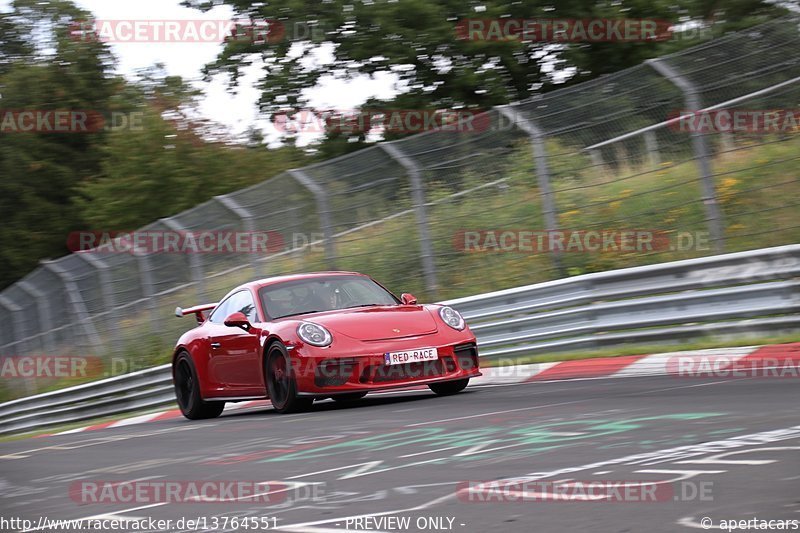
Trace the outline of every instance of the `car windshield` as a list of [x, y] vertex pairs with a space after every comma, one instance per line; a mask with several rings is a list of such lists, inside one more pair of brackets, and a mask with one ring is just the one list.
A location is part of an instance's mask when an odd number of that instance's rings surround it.
[[318, 277], [269, 285], [262, 288], [259, 292], [263, 307], [270, 318], [275, 319], [291, 316], [342, 309], [372, 306], [395, 305], [400, 303], [392, 294], [369, 278], [361, 276], [338, 276]]

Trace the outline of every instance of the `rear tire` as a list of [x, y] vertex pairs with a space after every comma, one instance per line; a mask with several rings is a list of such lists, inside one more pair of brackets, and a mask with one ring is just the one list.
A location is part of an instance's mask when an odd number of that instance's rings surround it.
[[215, 418], [221, 414], [224, 408], [225, 401], [205, 402], [200, 395], [200, 388], [196, 370], [190, 355], [186, 352], [180, 352], [173, 366], [173, 378], [177, 402], [183, 416], [191, 420]]
[[335, 395], [331, 397], [334, 401], [342, 403], [354, 402], [363, 398], [367, 395], [367, 392], [352, 392], [354, 393], [341, 394]]
[[438, 395], [443, 396], [452, 395], [462, 391], [466, 388], [469, 382], [469, 378], [465, 379], [429, 384], [429, 388]]
[[299, 412], [306, 410], [313, 404], [313, 398], [299, 397], [297, 393], [297, 382], [288, 352], [282, 344], [276, 343], [271, 346], [266, 362], [266, 375], [269, 398], [274, 408], [278, 413], [285, 414]]

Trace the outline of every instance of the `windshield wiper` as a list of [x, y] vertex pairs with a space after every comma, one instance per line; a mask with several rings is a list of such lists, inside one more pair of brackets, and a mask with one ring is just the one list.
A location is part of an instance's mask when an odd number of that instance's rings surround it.
[[277, 317], [276, 319], [280, 319], [288, 317], [296, 316], [300, 315], [317, 313], [324, 312], [326, 312], [322, 310], [307, 310], [309, 311], [305, 311], [293, 313], [288, 314]]
[[300, 315], [317, 313], [340, 310], [366, 307], [391, 305], [392, 304], [371, 303], [366, 304], [362, 304], [343, 308], [323, 310], [313, 310], [298, 312], [280, 316], [275, 318], [276, 320], [288, 317], [296, 316]]

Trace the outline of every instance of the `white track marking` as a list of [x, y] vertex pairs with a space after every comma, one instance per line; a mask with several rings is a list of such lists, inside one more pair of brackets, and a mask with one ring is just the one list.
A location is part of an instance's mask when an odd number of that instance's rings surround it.
[[360, 471], [366, 470], [379, 465], [383, 463], [384, 462], [380, 460], [372, 461], [327, 469], [309, 473], [292, 476], [285, 478], [288, 480], [297, 479], [316, 475], [321, 474], [333, 472], [361, 466], [362, 468], [358, 470]]
[[86, 427], [81, 427], [53, 434], [56, 435], [65, 435], [77, 433], [81, 432], [86, 431], [89, 426], [84, 426]]
[[[423, 451], [399, 456], [399, 458], [406, 458], [433, 453], [436, 453], [450, 450], [459, 448], [462, 446], [450, 446], [448, 447], [442, 448]], [[492, 441], [495, 442], [497, 441]]]
[[545, 408], [578, 403], [589, 401], [589, 399], [585, 399], [583, 400], [576, 400], [551, 404], [545, 404], [541, 405], [498, 411], [477, 414], [451, 418], [446, 419], [442, 419], [412, 424], [408, 424], [403, 427], [415, 427], [433, 424], [437, 424], [454, 421], [470, 419], [511, 413]]
[[646, 375], [663, 375], [668, 373], [669, 360], [679, 357], [684, 358], [693, 358], [716, 357], [729, 359], [731, 363], [754, 352], [759, 346], [751, 346], [747, 347], [740, 347], [676, 352], [648, 355], [634, 362], [612, 375], [616, 377], [626, 377]]
[[154, 436], [167, 432], [186, 431], [196, 429], [201, 426], [187, 426], [183, 427], [175, 427], [164, 429], [152, 429], [148, 432], [143, 428], [140, 433], [127, 434], [99, 435], [95, 437], [88, 437], [84, 440], [73, 441], [66, 443], [55, 444], [33, 448], [26, 450], [5, 455], [0, 455], [0, 460], [5, 459], [21, 459], [26, 458], [37, 452], [52, 450], [70, 450], [99, 445], [118, 442], [136, 438]]
[[521, 365], [493, 367], [481, 368], [482, 376], [471, 379], [477, 386], [488, 382], [495, 384], [518, 383], [523, 382], [538, 374], [561, 363], [559, 362], [549, 362], [545, 363], [537, 363]]
[[649, 390], [640, 392], [633, 392], [626, 394], [633, 396], [638, 395], [649, 394], [673, 390], [677, 390], [689, 388], [693, 388], [709, 386], [721, 384], [731, 383], [737, 380], [726, 379], [717, 381], [700, 383], [696, 384], [679, 386], [654, 389]]
[[728, 456], [768, 451], [800, 450], [800, 447], [794, 446], [789, 446], [785, 447], [767, 447], [744, 450], [739, 450], [717, 454], [706, 458], [676, 461], [676, 464], [714, 464], [737, 465], [747, 465], [756, 466], [770, 464], [777, 462], [777, 460], [741, 460], [722, 459]]
[[134, 417], [121, 420], [110, 425], [109, 428], [123, 427], [125, 426], [148, 422], [162, 415], [165, 412], [157, 412], [159, 413], [154, 413], [142, 415]]

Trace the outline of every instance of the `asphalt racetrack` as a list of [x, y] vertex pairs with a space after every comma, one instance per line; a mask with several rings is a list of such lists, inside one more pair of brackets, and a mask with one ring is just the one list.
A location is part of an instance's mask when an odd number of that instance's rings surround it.
[[[215, 420], [192, 422], [181, 418], [78, 434], [26, 439], [0, 444], [1, 516], [29, 519], [28, 529], [46, 531], [78, 530], [47, 527], [46, 519], [171, 519], [170, 525], [139, 530], [196, 531], [272, 530], [321, 532], [344, 531], [566, 532], [571, 531], [614, 532], [715, 530], [736, 520], [738, 531], [754, 531], [771, 519], [777, 530], [800, 530], [800, 486], [800, 381], [789, 378], [682, 378], [666, 376], [592, 379], [475, 387], [453, 397], [437, 397], [426, 391], [373, 395], [345, 407], [330, 401], [316, 403], [309, 413], [282, 416], [264, 408], [229, 412]], [[119, 481], [139, 484], [177, 482], [182, 486], [201, 481], [262, 483], [264, 491], [245, 498], [243, 490], [218, 502], [178, 501], [146, 492], [129, 499], [130, 491], [85, 492], [86, 487], [120, 487]], [[0, 529], [21, 530], [20, 522]]]

